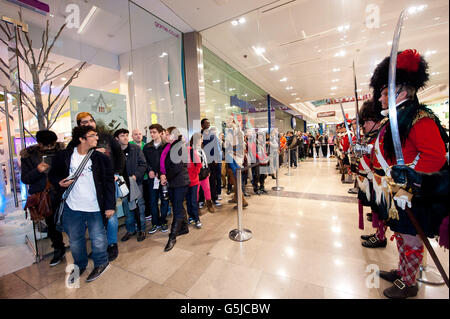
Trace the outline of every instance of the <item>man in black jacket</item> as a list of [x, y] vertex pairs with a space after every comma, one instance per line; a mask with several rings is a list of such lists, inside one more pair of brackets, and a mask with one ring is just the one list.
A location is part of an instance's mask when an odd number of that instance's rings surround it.
[[[64, 145], [57, 142], [57, 136], [53, 131], [47, 130], [42, 130], [36, 133], [36, 138], [38, 145], [30, 146], [20, 152], [21, 160], [21, 179], [23, 183], [29, 185], [28, 193], [31, 195], [41, 192], [45, 189], [48, 181], [48, 173], [52, 163], [52, 159], [58, 151], [64, 149]], [[57, 230], [54, 219], [54, 211], [58, 208], [59, 198], [54, 188], [51, 188], [50, 195], [51, 203], [53, 214], [45, 219], [48, 229], [48, 235], [52, 243], [54, 250], [53, 258], [50, 262], [50, 266], [54, 266], [60, 263], [64, 257], [65, 253], [65, 248], [62, 233]]]
[[[63, 227], [69, 238], [74, 264], [78, 267], [80, 276], [85, 270], [88, 264], [85, 233], [87, 227], [91, 241], [92, 255], [94, 263], [94, 269], [85, 281], [89, 282], [95, 280], [106, 270], [109, 264], [107, 250], [107, 239], [105, 227], [108, 219], [115, 215], [115, 190], [114, 177], [111, 162], [107, 156], [98, 151], [94, 151], [85, 166], [82, 172], [76, 181], [66, 200], [62, 217]], [[52, 167], [49, 173], [49, 178], [54, 187], [62, 194], [74, 181], [70, 176], [74, 175], [89, 150], [97, 146], [98, 136], [94, 128], [87, 126], [73, 128], [72, 135], [72, 146], [60, 152], [54, 158]], [[76, 271], [72, 271], [68, 281], [75, 282]]]
[[[138, 232], [137, 241], [141, 241], [145, 239], [145, 203], [143, 195], [143, 179], [147, 169], [147, 164], [143, 153], [138, 145], [129, 142], [129, 131], [125, 129], [119, 129], [114, 134], [114, 136], [121, 146], [126, 158], [126, 163], [123, 175], [130, 192], [126, 197], [122, 198], [122, 205], [126, 219], [126, 225], [127, 233], [122, 237], [121, 241], [126, 241], [136, 233], [136, 222], [137, 224]], [[137, 196], [133, 193], [135, 188], [131, 185], [132, 181], [136, 183], [138, 187], [141, 196]], [[133, 213], [130, 213], [130, 204], [132, 207]], [[132, 201], [135, 197], [134, 203], [130, 203], [130, 198]]]
[[[99, 137], [96, 150], [106, 155], [110, 158], [114, 174], [118, 175], [122, 174], [125, 166], [125, 157], [120, 146], [111, 134], [104, 132], [98, 132]], [[109, 262], [117, 259], [118, 253], [117, 239], [118, 231], [118, 222], [117, 213], [112, 216], [113, 217], [108, 219], [107, 229]], [[90, 113], [86, 112], [81, 112], [76, 116], [77, 126], [91, 126], [95, 129], [97, 129], [96, 121]]]
[[[151, 142], [145, 145], [143, 151], [147, 164], [147, 170], [149, 177], [149, 188], [150, 208], [152, 216], [152, 227], [149, 232], [149, 234], [153, 234], [159, 229], [163, 232], [168, 232], [167, 217], [169, 205], [169, 201], [164, 198], [160, 181], [160, 161], [162, 152], [166, 144], [163, 139], [165, 132], [163, 128], [160, 124], [152, 124], [149, 128], [152, 140]], [[161, 206], [159, 210], [158, 204], [159, 198], [161, 201]]]

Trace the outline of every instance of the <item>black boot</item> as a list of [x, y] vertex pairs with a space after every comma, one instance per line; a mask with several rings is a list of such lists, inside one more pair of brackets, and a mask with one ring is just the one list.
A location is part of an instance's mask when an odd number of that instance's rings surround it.
[[116, 243], [108, 246], [107, 250], [108, 254], [108, 259], [110, 263], [118, 257], [118, 245]]
[[180, 220], [180, 224], [179, 228], [177, 232], [177, 236], [183, 235], [189, 233], [188, 222], [185, 217], [184, 219]]
[[178, 219], [173, 219], [171, 226], [171, 230], [169, 235], [169, 239], [164, 249], [166, 252], [171, 250], [174, 246], [176, 242], [176, 238], [177, 234], [182, 226], [182, 221], [184, 220]]

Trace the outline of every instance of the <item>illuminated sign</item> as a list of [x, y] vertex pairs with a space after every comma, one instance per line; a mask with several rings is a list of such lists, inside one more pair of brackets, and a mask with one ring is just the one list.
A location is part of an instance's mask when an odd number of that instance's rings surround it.
[[335, 111], [329, 111], [327, 112], [321, 112], [317, 113], [317, 118], [326, 117], [335, 116], [335, 114], [336, 116]]
[[10, 2], [34, 11], [41, 14], [45, 15], [49, 13], [50, 11], [49, 5], [41, 1], [35, 0], [6, 0]]

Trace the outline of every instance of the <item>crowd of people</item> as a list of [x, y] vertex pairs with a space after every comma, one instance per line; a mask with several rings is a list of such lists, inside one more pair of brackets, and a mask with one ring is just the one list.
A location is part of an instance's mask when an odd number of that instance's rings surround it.
[[[424, 87], [429, 79], [427, 61], [415, 50], [406, 50], [399, 53], [397, 57], [395, 110], [397, 114], [398, 130], [401, 145], [395, 145], [392, 128], [389, 121], [388, 78], [390, 58], [386, 57], [376, 68], [369, 84], [373, 90], [373, 99], [364, 103], [358, 115], [362, 130], [359, 134], [363, 137], [358, 141], [357, 134], [360, 129], [355, 122], [347, 119], [349, 131], [343, 122], [337, 128], [337, 168], [341, 173], [341, 182], [346, 183], [356, 183], [348, 192], [358, 194], [359, 229], [364, 229], [364, 207], [369, 207], [371, 212], [366, 215], [376, 233], [361, 236], [363, 247], [370, 249], [386, 247], [388, 242], [386, 232], [389, 227], [393, 233], [392, 240], [396, 239], [399, 257], [398, 267], [388, 271], [379, 271], [378, 276], [394, 285], [384, 290], [384, 295], [389, 298], [402, 299], [416, 296], [418, 292], [417, 276], [424, 254], [424, 242], [439, 235], [439, 245], [449, 249], [448, 216], [449, 209], [447, 199], [449, 182], [448, 171], [448, 135], [435, 114], [424, 105], [419, 103], [417, 95], [418, 90]], [[396, 146], [401, 148], [405, 164], [397, 165], [398, 154], [395, 150]]]
[[[50, 187], [52, 214], [45, 219], [54, 252], [49, 266], [55, 266], [64, 259], [66, 251], [62, 231], [68, 234], [71, 252], [80, 276], [86, 269], [90, 257], [94, 263], [94, 268], [87, 278], [87, 282], [95, 280], [106, 270], [110, 262], [118, 258], [118, 233], [119, 223], [115, 204], [120, 199], [125, 219], [126, 232], [120, 239], [123, 243], [135, 236], [138, 243], [158, 231], [170, 234], [164, 250], [169, 251], [175, 246], [177, 236], [189, 233], [189, 223], [198, 229], [202, 228], [201, 209], [206, 207], [208, 212], [213, 213], [222, 205], [222, 188], [230, 195], [234, 191], [234, 196], [227, 203], [237, 204], [237, 170], [242, 169], [242, 207], [248, 207], [246, 185], [251, 182], [255, 195], [267, 194], [264, 183], [268, 174], [273, 176], [277, 157], [270, 154], [278, 154], [278, 139], [275, 133], [270, 136], [264, 133], [255, 134], [255, 130], [242, 131], [239, 125], [232, 121], [227, 129], [228, 134], [218, 133], [206, 118], [201, 121], [202, 131], [195, 133], [188, 142], [177, 127], [164, 128], [159, 124], [152, 124], [149, 128], [151, 141], [146, 143], [140, 130], [134, 129], [131, 133], [123, 127], [111, 133], [98, 126], [91, 113], [81, 111], [76, 118], [77, 126], [73, 128], [71, 141], [67, 145], [57, 142], [57, 135], [51, 130], [41, 130], [36, 135], [37, 145], [29, 146], [21, 152], [22, 181], [29, 186], [28, 193], [34, 195]], [[91, 245], [91, 253], [87, 254], [86, 237], [87, 228]], [[168, 217], [171, 211], [173, 217], [169, 228]], [[74, 277], [75, 269], [71, 275], [72, 282]]]

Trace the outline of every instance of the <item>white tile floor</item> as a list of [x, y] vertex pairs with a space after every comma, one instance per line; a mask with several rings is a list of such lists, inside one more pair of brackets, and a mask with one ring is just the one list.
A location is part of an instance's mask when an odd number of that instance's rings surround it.
[[[243, 226], [253, 231], [253, 239], [241, 243], [230, 240], [228, 236], [229, 231], [237, 227], [236, 211], [232, 209], [233, 204], [226, 204], [230, 196], [223, 195], [223, 207], [216, 210], [215, 214], [205, 213], [202, 217], [203, 228], [199, 230], [191, 226], [189, 234], [178, 237], [176, 247], [166, 254], [163, 250], [169, 234], [159, 232], [148, 236], [146, 240], [139, 243], [133, 238], [125, 243], [119, 242], [119, 256], [101, 278], [88, 284], [83, 281], [88, 274], [83, 274], [79, 289], [67, 289], [64, 283], [66, 265], [73, 261], [69, 252], [65, 262], [53, 268], [48, 268], [48, 260], [0, 278], [0, 297], [59, 298], [378, 298], [384, 298], [382, 291], [391, 284], [380, 280], [378, 288], [370, 288], [365, 284], [369, 274], [366, 270], [368, 266], [389, 269], [396, 267], [398, 259], [395, 243], [389, 241], [387, 248], [369, 249], [361, 247], [360, 234], [373, 232], [367, 221], [363, 232], [358, 229], [357, 205], [351, 200], [357, 196], [346, 193], [352, 185], [342, 184], [332, 159], [319, 159], [301, 162], [291, 177], [285, 175], [285, 167], [280, 174], [280, 186], [284, 186], [286, 191], [314, 194], [315, 199], [278, 197], [273, 194], [260, 196], [252, 195], [249, 199], [249, 207], [243, 211]], [[440, 298], [449, 299], [449, 289], [445, 286], [434, 286], [419, 284], [419, 298], [431, 299]], [[449, 268], [449, 253], [432, 242], [448, 274]], [[345, 196], [349, 201], [329, 201], [317, 199], [320, 194]], [[266, 188], [270, 189], [276, 182], [268, 177]], [[34, 289], [18, 284], [18, 277]], [[16, 289], [1, 289], [14, 284]], [[119, 237], [126, 231], [121, 227]], [[93, 268], [91, 263], [87, 273]], [[433, 265], [429, 257], [428, 263]]]

